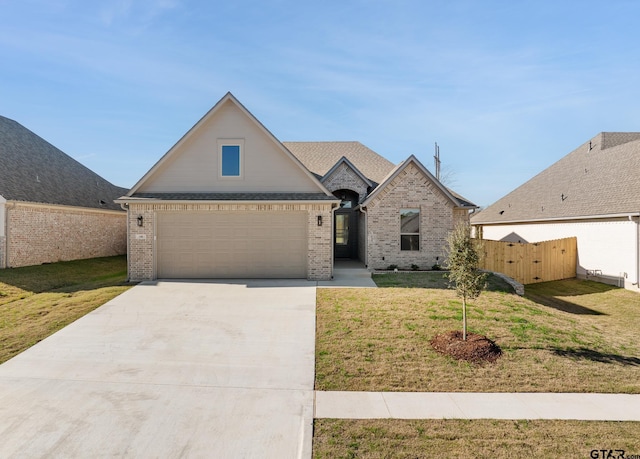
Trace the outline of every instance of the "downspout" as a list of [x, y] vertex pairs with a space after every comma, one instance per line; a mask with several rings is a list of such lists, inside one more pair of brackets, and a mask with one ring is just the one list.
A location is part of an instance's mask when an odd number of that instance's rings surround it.
[[14, 201], [9, 205], [5, 205], [5, 219], [4, 223], [5, 227], [5, 246], [4, 257], [5, 261], [4, 264], [4, 268], [9, 268], [9, 251], [10, 243], [9, 245], [10, 238], [9, 211], [16, 207], [16, 203]]
[[635, 285], [640, 288], [640, 212], [638, 212], [636, 223], [636, 281]]
[[334, 277], [335, 257], [335, 220], [336, 220], [335, 216], [335, 212], [339, 209], [339, 205], [332, 204], [331, 212], [332, 216], [331, 221], [331, 234], [330, 238], [331, 244], [331, 273], [330, 277], [333, 281]]
[[130, 244], [130, 235], [129, 212], [129, 203], [124, 202], [126, 203], [120, 203], [121, 208], [127, 212], [126, 222], [127, 234], [127, 255], [126, 253], [127, 259], [127, 277], [126, 282], [130, 282], [130, 268], [129, 264]]
[[365, 244], [364, 251], [364, 257], [365, 259], [363, 260], [366, 268], [368, 268], [368, 217], [367, 212], [364, 207], [360, 207], [360, 211], [364, 214], [364, 246]]
[[6, 201], [3, 196], [0, 195], [0, 219], [1, 229], [0, 234], [3, 238], [3, 247], [0, 247], [4, 256], [0, 261], [0, 269], [6, 268], [6, 237], [8, 225], [7, 226], [6, 207]]

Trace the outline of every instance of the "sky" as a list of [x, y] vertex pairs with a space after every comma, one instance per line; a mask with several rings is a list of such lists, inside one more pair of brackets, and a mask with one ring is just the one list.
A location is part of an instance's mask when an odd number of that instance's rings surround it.
[[488, 206], [602, 131], [640, 131], [640, 3], [635, 0], [480, 0], [295, 0], [207, 0], [0, 0], [0, 115], [15, 120], [116, 185], [130, 188], [229, 90], [281, 141], [319, 141], [358, 140], [396, 164], [413, 154], [433, 173], [434, 144], [438, 143], [446, 185], [478, 205]]

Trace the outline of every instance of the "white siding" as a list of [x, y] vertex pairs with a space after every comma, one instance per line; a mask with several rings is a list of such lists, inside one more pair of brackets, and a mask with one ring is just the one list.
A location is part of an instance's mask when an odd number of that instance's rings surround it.
[[577, 222], [491, 226], [483, 226], [483, 238], [491, 240], [502, 240], [512, 242], [537, 242], [576, 236], [577, 240], [578, 255], [577, 266], [577, 274], [580, 278], [585, 276], [587, 270], [601, 270], [604, 280], [615, 281], [620, 278], [624, 279], [625, 287], [637, 289], [638, 276], [637, 267], [638, 260], [637, 217], [632, 222], [627, 219]]
[[[318, 186], [286, 152], [233, 102], [227, 101], [212, 117], [208, 119], [186, 138], [183, 142], [137, 192], [309, 192], [316, 193], [321, 191]], [[242, 178], [219, 178], [219, 139], [242, 139], [244, 144], [242, 152]]]

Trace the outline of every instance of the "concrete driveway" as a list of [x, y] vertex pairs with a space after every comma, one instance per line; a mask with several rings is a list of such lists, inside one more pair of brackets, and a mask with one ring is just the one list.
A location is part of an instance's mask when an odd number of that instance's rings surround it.
[[288, 458], [311, 457], [313, 410], [315, 308], [315, 283], [303, 281], [250, 281], [233, 283], [199, 282], [172, 282], [146, 283], [137, 286], [0, 366], [0, 457], [269, 457]]

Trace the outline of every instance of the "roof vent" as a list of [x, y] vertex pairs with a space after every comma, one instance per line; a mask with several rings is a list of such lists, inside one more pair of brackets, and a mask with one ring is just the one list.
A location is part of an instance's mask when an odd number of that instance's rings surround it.
[[105, 206], [107, 203], [103, 200], [99, 200], [99, 204], [102, 206]]

